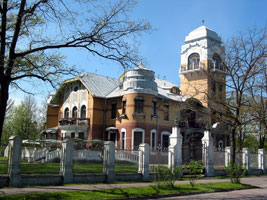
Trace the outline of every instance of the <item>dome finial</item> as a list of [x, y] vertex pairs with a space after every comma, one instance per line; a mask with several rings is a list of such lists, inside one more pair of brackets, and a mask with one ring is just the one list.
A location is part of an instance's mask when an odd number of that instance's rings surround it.
[[204, 25], [205, 24], [205, 20], [203, 18], [202, 20], [202, 24]]

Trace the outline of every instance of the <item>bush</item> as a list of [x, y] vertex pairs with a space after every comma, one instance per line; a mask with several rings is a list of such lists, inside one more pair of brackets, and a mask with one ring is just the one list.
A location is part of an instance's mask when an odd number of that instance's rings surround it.
[[242, 166], [238, 164], [229, 163], [227, 167], [225, 167], [225, 169], [227, 173], [227, 174], [230, 178], [232, 183], [240, 183], [240, 178], [243, 176], [247, 173], [247, 170], [246, 169], [242, 169]]
[[198, 178], [199, 179], [204, 168], [202, 162], [200, 161], [195, 161], [193, 160], [191, 161], [187, 164], [183, 165], [183, 169], [187, 171], [191, 176], [190, 177], [190, 184], [193, 188], [195, 184], [195, 182]]
[[177, 167], [176, 168], [170, 167], [171, 168], [164, 166], [156, 166], [158, 167], [153, 167], [153, 171], [155, 172], [155, 179], [157, 183], [158, 188], [167, 187], [174, 187], [174, 184], [177, 179], [181, 174], [181, 170]]

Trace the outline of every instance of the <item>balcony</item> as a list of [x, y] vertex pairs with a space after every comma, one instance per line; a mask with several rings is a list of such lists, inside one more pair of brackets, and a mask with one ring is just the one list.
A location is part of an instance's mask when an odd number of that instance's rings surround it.
[[208, 64], [210, 65], [209, 66], [210, 72], [214, 72], [225, 73], [226, 75], [227, 71], [224, 65], [222, 64], [224, 63], [216, 63], [212, 62]]
[[90, 123], [90, 119], [88, 118], [64, 118], [59, 120], [59, 124], [60, 124], [59, 128], [64, 131], [75, 132], [86, 132], [89, 127]]
[[194, 63], [191, 65], [181, 66], [180, 69], [180, 74], [190, 74], [196, 72], [201, 71], [203, 70], [205, 65], [203, 64], [205, 63], [201, 63], [202, 62], [198, 63]]
[[90, 119], [88, 118], [63, 118], [59, 120], [59, 122], [60, 126], [71, 125], [89, 125], [90, 123]]

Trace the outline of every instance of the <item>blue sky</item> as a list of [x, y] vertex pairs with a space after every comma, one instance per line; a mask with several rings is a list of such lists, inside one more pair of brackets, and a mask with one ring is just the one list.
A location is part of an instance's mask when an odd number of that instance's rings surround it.
[[[152, 26], [156, 30], [149, 34], [144, 34], [139, 38], [140, 42], [139, 50], [141, 55], [146, 58], [147, 62], [146, 66], [155, 71], [157, 77], [164, 78], [179, 86], [179, 78], [178, 74], [180, 63], [180, 56], [181, 46], [184, 42], [185, 36], [195, 29], [202, 25], [202, 20], [204, 20], [205, 25], [218, 33], [224, 41], [241, 31], [245, 31], [249, 27], [255, 26], [262, 27], [267, 25], [267, 0], [139, 0], [139, 2], [130, 14], [133, 19], [143, 19], [150, 22]], [[63, 54], [67, 56], [66, 61], [69, 65], [75, 65], [85, 71], [99, 74], [116, 78], [120, 76], [123, 71], [122, 67], [116, 63], [104, 60], [98, 57], [89, 55], [84, 50], [64, 50]], [[44, 84], [32, 84], [27, 86], [29, 90], [38, 91], [35, 97], [40, 104], [52, 89], [48, 86]], [[11, 98], [18, 100], [23, 99], [23, 93], [11, 88]]]

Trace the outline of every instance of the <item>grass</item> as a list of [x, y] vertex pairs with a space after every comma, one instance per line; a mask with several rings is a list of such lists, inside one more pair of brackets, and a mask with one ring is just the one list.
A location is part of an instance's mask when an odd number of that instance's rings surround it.
[[157, 195], [178, 194], [185, 194], [197, 192], [212, 191], [227, 191], [237, 189], [247, 189], [252, 188], [252, 186], [240, 184], [235, 184], [228, 182], [221, 182], [219, 183], [214, 183], [196, 184], [194, 188], [193, 188], [188, 184], [181, 185], [177, 185], [173, 188], [167, 187], [169, 188], [163, 188], [159, 189], [158, 187], [154, 186], [145, 187], [139, 188], [132, 188], [110, 189], [102, 190], [86, 191], [64, 192], [42, 193], [25, 194], [15, 195], [0, 195], [0, 200], [16, 200], [20, 199], [27, 200], [31, 200], [35, 199], [42, 200], [47, 199], [52, 200], [54, 199], [59, 200], [63, 199], [70, 200], [74, 200], [78, 199], [83, 200], [103, 199], [122, 198], [128, 198], [152, 197]]
[[[21, 166], [21, 173], [24, 174], [58, 174], [60, 169], [60, 164], [59, 162], [51, 163], [29, 163], [26, 161], [22, 161]], [[80, 163], [74, 162], [73, 165], [73, 173], [102, 173], [103, 171], [103, 163], [97, 162], [84, 163]], [[138, 165], [136, 164], [127, 163], [123, 162], [115, 162], [115, 172], [118, 173], [137, 173], [138, 169]], [[6, 174], [7, 172], [7, 158], [0, 157], [0, 174]]]

